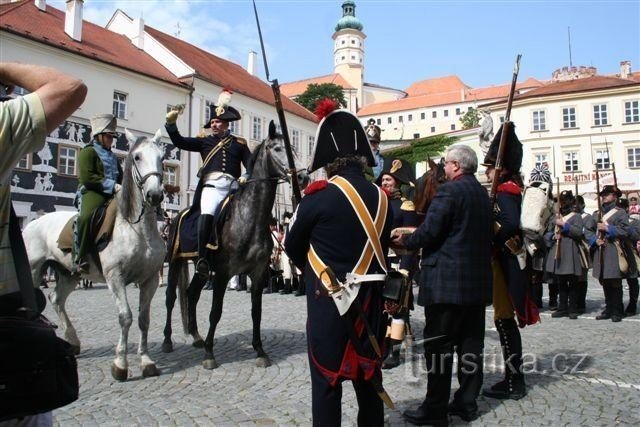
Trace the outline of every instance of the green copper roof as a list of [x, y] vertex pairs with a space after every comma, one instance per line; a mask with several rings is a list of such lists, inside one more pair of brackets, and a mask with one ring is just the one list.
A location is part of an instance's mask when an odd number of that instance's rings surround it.
[[363, 25], [359, 19], [355, 17], [355, 8], [356, 6], [354, 1], [348, 0], [343, 2], [342, 7], [343, 11], [343, 15], [336, 24], [335, 31], [339, 31], [345, 29], [355, 29], [360, 31], [363, 29]]

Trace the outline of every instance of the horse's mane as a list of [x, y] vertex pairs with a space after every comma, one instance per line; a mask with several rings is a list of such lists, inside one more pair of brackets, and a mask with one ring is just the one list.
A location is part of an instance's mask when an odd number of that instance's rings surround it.
[[125, 161], [124, 174], [122, 181], [121, 198], [118, 207], [122, 216], [127, 220], [131, 220], [136, 208], [134, 193], [137, 187], [133, 178], [132, 167], [133, 169], [133, 157], [131, 153], [143, 142], [146, 140], [146, 137], [139, 137], [130, 149]]
[[429, 159], [429, 169], [416, 181], [416, 193], [415, 204], [416, 212], [420, 214], [425, 214], [428, 207], [435, 194], [438, 187], [447, 180], [444, 170], [444, 162], [442, 158], [438, 164]]

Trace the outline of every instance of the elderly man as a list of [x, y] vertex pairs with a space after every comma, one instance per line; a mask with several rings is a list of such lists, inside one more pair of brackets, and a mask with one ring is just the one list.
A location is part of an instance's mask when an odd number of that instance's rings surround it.
[[[445, 171], [448, 181], [439, 187], [438, 191], [427, 211], [425, 220], [412, 235], [402, 237], [399, 232], [392, 232], [393, 244], [410, 249], [422, 249], [422, 272], [420, 285], [424, 296], [425, 322], [424, 334], [428, 384], [425, 400], [418, 408], [406, 410], [403, 415], [406, 420], [415, 424], [447, 424], [447, 413], [458, 415], [467, 422], [477, 418], [477, 399], [483, 380], [482, 354], [484, 346], [485, 308], [492, 300], [492, 276], [490, 255], [491, 229], [491, 211], [489, 198], [486, 190], [475, 177], [478, 163], [476, 154], [471, 148], [463, 145], [455, 145], [447, 151], [445, 159]], [[449, 406], [454, 345], [458, 359], [458, 379], [460, 386]]]

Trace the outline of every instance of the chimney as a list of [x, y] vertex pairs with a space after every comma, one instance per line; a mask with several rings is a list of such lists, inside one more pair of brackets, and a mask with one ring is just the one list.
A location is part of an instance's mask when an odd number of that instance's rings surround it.
[[631, 61], [627, 60], [620, 62], [620, 77], [626, 79], [630, 77], [631, 73]]
[[46, 0], [35, 0], [35, 6], [40, 10], [46, 12]]
[[250, 75], [255, 76], [256, 74], [257, 53], [254, 51], [250, 51], [248, 57], [248, 61], [247, 70]]
[[131, 39], [132, 43], [139, 49], [144, 50], [144, 21], [142, 17], [135, 19], [133, 24], [134, 30], [133, 36]]
[[76, 41], [81, 41], [83, 17], [83, 0], [66, 0], [65, 27], [64, 29], [66, 34]]

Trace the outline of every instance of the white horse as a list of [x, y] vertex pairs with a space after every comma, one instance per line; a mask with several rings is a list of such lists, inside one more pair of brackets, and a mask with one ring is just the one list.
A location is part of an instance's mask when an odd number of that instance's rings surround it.
[[[138, 352], [141, 359], [141, 370], [144, 377], [159, 375], [159, 371], [148, 353], [147, 342], [150, 314], [150, 304], [158, 286], [158, 272], [162, 266], [167, 248], [157, 229], [156, 210], [163, 198], [162, 169], [163, 150], [158, 142], [161, 134], [159, 129], [152, 139], [144, 137], [136, 139], [129, 131], [125, 131], [131, 147], [125, 163], [122, 187], [115, 197], [118, 204], [117, 214], [111, 240], [99, 254], [101, 270], [91, 258], [89, 272], [81, 278], [107, 284], [116, 301], [121, 332], [111, 370], [112, 376], [121, 382], [128, 378], [127, 346], [128, 334], [132, 321], [132, 314], [127, 298], [125, 286], [130, 283], [137, 283], [140, 293], [138, 322], [141, 334]], [[65, 303], [68, 296], [76, 287], [77, 277], [71, 277], [72, 257], [71, 252], [63, 252], [58, 247], [57, 240], [65, 224], [78, 213], [61, 211], [47, 214], [28, 224], [23, 234], [35, 283], [40, 283], [39, 279], [44, 265], [53, 265], [57, 271], [57, 283], [49, 298], [64, 327], [64, 337], [79, 353], [80, 343], [76, 331], [65, 310]]]

